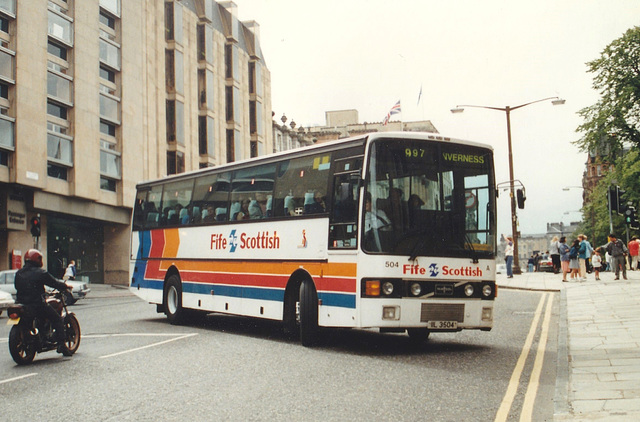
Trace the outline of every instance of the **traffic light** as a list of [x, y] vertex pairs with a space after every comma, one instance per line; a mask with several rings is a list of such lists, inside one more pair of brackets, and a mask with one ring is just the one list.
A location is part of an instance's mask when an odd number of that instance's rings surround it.
[[31, 218], [31, 228], [30, 230], [33, 237], [39, 237], [41, 233], [41, 227], [40, 218], [36, 216]]
[[517, 204], [519, 209], [524, 209], [525, 207], [526, 196], [525, 193], [524, 189], [517, 189], [516, 194], [517, 200]]
[[617, 186], [616, 185], [617, 193], [617, 209], [616, 209], [619, 215], [624, 215], [627, 208], [627, 202], [624, 197], [625, 191], [619, 188], [621, 187]]
[[618, 187], [616, 186], [609, 186], [608, 193], [609, 206], [611, 211], [617, 213], [618, 211]]
[[634, 229], [638, 229], [639, 225], [639, 223], [637, 219], [636, 211], [635, 207], [631, 206], [629, 206], [625, 211], [625, 224], [629, 226], [630, 228]]

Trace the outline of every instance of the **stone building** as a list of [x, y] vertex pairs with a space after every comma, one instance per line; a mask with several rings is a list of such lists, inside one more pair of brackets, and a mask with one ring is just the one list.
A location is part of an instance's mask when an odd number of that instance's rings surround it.
[[[70, 258], [76, 260], [79, 273], [89, 276], [92, 282], [128, 284], [129, 223], [137, 182], [272, 152], [270, 74], [261, 51], [258, 23], [238, 21], [235, 3], [209, 0], [124, 1], [120, 0], [1, 0], [0, 5], [0, 211], [0, 270], [16, 264], [9, 258], [37, 245], [43, 252], [48, 269], [59, 277]], [[33, 217], [41, 218], [41, 236], [35, 239], [29, 231]]]
[[383, 122], [363, 123], [359, 123], [358, 111], [354, 109], [347, 110], [325, 111], [325, 118], [326, 124], [323, 126], [315, 126], [304, 128], [299, 128], [297, 136], [305, 139], [299, 143], [303, 145], [323, 142], [375, 132], [396, 131], [409, 131], [439, 133], [434, 125], [429, 121], [404, 122], [398, 121], [391, 121], [385, 126]]

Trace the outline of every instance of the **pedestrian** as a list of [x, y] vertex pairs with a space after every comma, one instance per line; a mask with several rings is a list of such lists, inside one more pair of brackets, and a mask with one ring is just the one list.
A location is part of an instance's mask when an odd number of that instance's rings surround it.
[[634, 235], [628, 244], [630, 267], [631, 270], [634, 271], [639, 268], [638, 267], [639, 256], [640, 242], [637, 236]]
[[63, 278], [63, 280], [75, 280], [76, 276], [76, 271], [75, 260], [70, 260], [70, 262], [65, 271]]
[[585, 261], [586, 272], [591, 273], [592, 271], [591, 258], [594, 253], [594, 249], [588, 240], [588, 236], [583, 234], [583, 240], [585, 243], [586, 248]]
[[578, 237], [579, 244], [578, 257], [579, 269], [579, 273], [580, 281], [586, 281], [586, 264], [587, 246], [585, 241], [585, 237], [582, 233]]
[[596, 248], [592, 257], [592, 263], [596, 281], [600, 281], [599, 275], [602, 262], [601, 253], [601, 248], [597, 247], [599, 248]]
[[552, 262], [554, 274], [558, 274], [561, 268], [559, 248], [559, 240], [558, 236], [554, 236], [551, 241], [549, 251]]
[[580, 243], [579, 239], [575, 239], [573, 242], [569, 252], [570, 262], [569, 260], [570, 278], [571, 280], [580, 281], [579, 272], [580, 268], [579, 259], [579, 255]]
[[533, 254], [529, 257], [528, 262], [528, 272], [533, 272], [534, 266], [534, 256]]
[[558, 246], [560, 256], [561, 266], [563, 276], [562, 281], [567, 282], [568, 281], [566, 277], [569, 272], [569, 264], [570, 260], [569, 255], [570, 249], [566, 243], [566, 237], [562, 236], [559, 241], [559, 248]]
[[622, 268], [623, 276], [624, 279], [627, 280], [625, 258], [628, 252], [628, 250], [624, 243], [613, 233], [609, 235], [610, 241], [607, 245], [606, 249], [611, 256], [611, 262], [612, 266], [615, 271], [615, 280], [619, 280], [620, 269]]
[[512, 236], [506, 236], [507, 243], [505, 247], [505, 259], [507, 270], [507, 278], [513, 278], [513, 267], [512, 269], [513, 262], [514, 244]]

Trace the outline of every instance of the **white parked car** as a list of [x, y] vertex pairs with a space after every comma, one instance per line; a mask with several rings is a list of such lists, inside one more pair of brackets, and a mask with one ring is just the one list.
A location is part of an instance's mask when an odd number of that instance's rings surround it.
[[[66, 283], [72, 286], [72, 291], [70, 295], [65, 298], [68, 305], [75, 303], [78, 300], [85, 297], [90, 291], [89, 285], [87, 282], [79, 281], [67, 280]], [[14, 283], [16, 270], [7, 270], [3, 271], [0, 271], [0, 291], [5, 291], [12, 295], [15, 300], [16, 292], [17, 294]], [[48, 286], [47, 290], [52, 290]]]
[[7, 309], [14, 304], [14, 300], [11, 294], [7, 292], [3, 291], [0, 291], [0, 315], [1, 315], [3, 311]]

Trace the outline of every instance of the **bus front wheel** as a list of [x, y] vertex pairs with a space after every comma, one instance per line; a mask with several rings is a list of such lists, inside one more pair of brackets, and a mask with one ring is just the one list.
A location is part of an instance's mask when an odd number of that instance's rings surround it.
[[311, 280], [306, 280], [301, 283], [299, 294], [299, 323], [301, 344], [306, 347], [317, 344], [319, 328], [318, 325], [318, 301], [317, 292], [313, 283]]
[[176, 275], [172, 275], [168, 278], [164, 292], [164, 312], [169, 322], [174, 325], [179, 324], [182, 320], [184, 316], [184, 310], [182, 307], [182, 288], [180, 278]]

